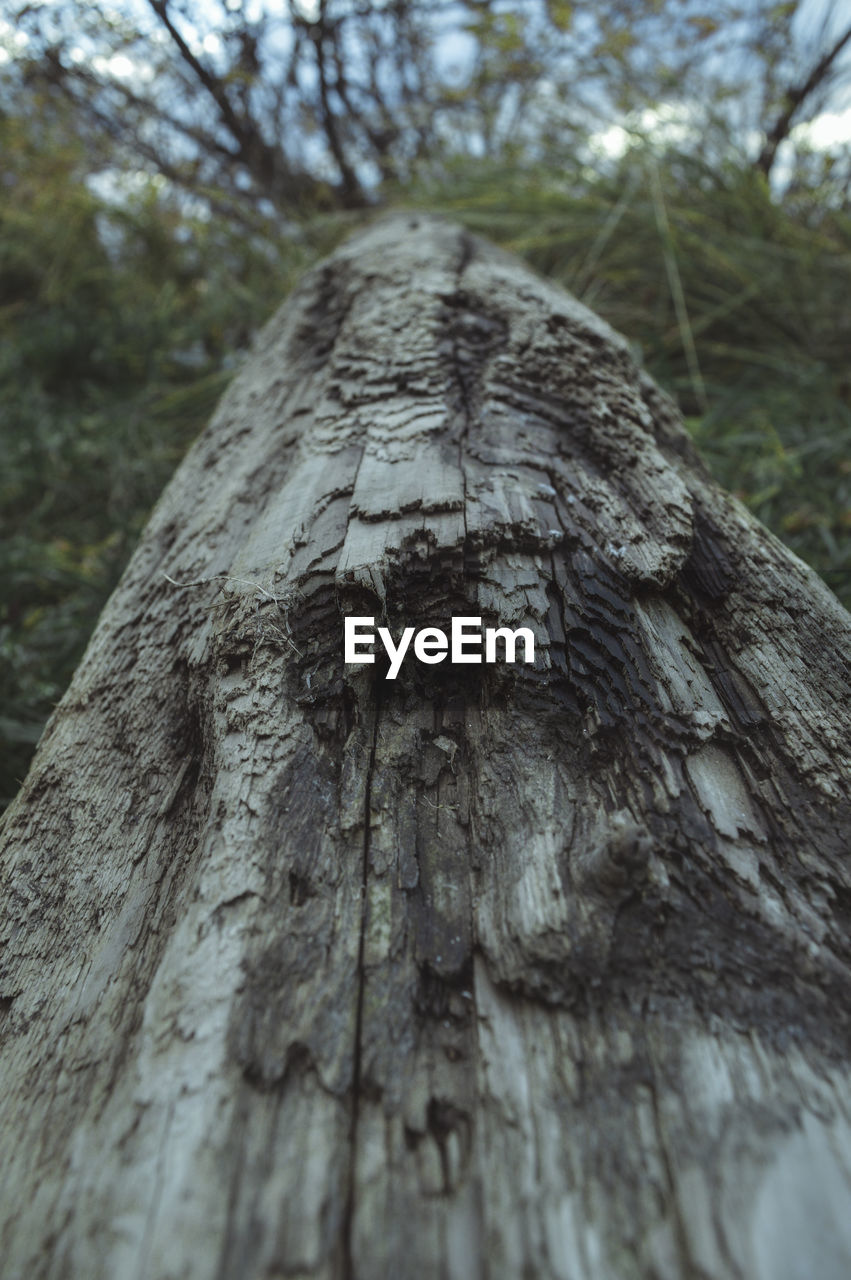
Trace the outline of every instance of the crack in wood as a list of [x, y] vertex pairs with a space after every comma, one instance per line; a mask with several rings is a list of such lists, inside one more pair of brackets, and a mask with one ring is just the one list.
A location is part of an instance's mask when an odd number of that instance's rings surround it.
[[353, 1244], [354, 1219], [357, 1211], [357, 1166], [363, 1061], [364, 1003], [366, 980], [366, 967], [365, 956], [369, 909], [368, 894], [371, 834], [373, 817], [372, 812], [372, 785], [381, 714], [382, 696], [380, 679], [372, 681], [370, 704], [372, 730], [364, 790], [361, 895], [361, 911], [358, 942], [356, 1004], [353, 1065], [351, 1091], [351, 1119], [350, 1123], [348, 1188], [342, 1226], [343, 1280], [356, 1280]]

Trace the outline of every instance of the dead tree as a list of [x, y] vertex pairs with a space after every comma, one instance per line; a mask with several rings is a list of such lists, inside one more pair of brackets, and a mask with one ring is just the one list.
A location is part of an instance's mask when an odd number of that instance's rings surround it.
[[[845, 1279], [851, 1272], [849, 1079], [851, 939], [848, 656], [851, 621], [817, 577], [710, 481], [668, 400], [635, 365], [626, 342], [570, 297], [452, 225], [404, 216], [369, 229], [312, 272], [273, 322], [161, 500], [5, 820], [0, 1121], [3, 1280], [417, 1280], [421, 1277], [558, 1280]], [[344, 615], [446, 629], [455, 615], [535, 630], [535, 665], [404, 664], [398, 678], [341, 660]]]

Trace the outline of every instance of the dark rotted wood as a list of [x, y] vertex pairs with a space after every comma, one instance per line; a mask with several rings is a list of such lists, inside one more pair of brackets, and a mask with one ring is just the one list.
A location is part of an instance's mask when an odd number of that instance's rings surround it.
[[[0, 1272], [4, 1280], [209, 1280], [447, 1278], [840, 1280], [851, 1274], [849, 1087], [851, 924], [848, 679], [851, 621], [819, 580], [709, 480], [666, 397], [636, 368], [626, 342], [578, 303], [505, 256], [439, 220], [400, 217], [367, 230], [311, 274], [276, 317], [162, 499], [3, 825]], [[458, 614], [536, 632], [536, 666], [426, 667], [408, 658], [398, 679], [342, 664], [342, 617], [354, 612], [400, 627], [448, 624]]]

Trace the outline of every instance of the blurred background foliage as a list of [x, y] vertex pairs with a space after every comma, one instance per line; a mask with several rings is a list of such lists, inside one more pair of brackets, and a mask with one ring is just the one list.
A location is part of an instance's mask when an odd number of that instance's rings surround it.
[[754, 3], [705, 10], [682, 0], [616, 0], [587, 7], [557, 2], [420, 4], [419, 0], [128, 0], [120, 5], [4, 4], [0, 26], [0, 803], [14, 795], [41, 732], [165, 482], [209, 415], [256, 332], [301, 273], [380, 206], [441, 210], [517, 253], [576, 294], [629, 337], [646, 368], [677, 398], [693, 436], [716, 476], [851, 603], [851, 218], [848, 144], [837, 130], [824, 141], [824, 121], [842, 122], [851, 33], [836, 6]]

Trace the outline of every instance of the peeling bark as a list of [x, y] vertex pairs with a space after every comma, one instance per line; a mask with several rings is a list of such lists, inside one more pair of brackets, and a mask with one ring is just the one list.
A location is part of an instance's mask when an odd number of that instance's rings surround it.
[[[5, 1280], [151, 1280], [448, 1278], [842, 1280], [851, 1273], [849, 753], [849, 618], [816, 576], [709, 480], [670, 403], [634, 364], [626, 342], [570, 297], [454, 226], [421, 217], [389, 220], [361, 234], [310, 275], [279, 314], [161, 500], [3, 824], [0, 1273]], [[536, 665], [457, 667], [404, 663], [398, 680], [342, 663], [342, 616], [371, 613], [390, 627], [440, 625], [459, 613], [536, 632]]]

